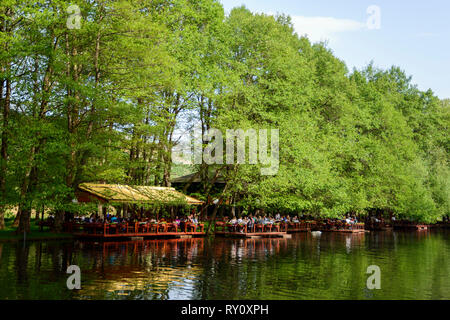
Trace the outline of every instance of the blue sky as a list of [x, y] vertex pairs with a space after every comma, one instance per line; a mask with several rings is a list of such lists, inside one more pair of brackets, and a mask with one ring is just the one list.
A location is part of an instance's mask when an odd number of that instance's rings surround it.
[[[450, 98], [450, 0], [389, 0], [344, 0], [338, 1], [332, 0], [220, 0], [227, 13], [234, 7], [244, 5], [252, 11], [270, 14], [283, 13], [291, 16], [297, 33], [301, 35], [307, 34], [312, 41], [326, 40], [336, 56], [344, 61], [351, 71], [353, 67], [361, 68], [373, 60], [375, 65], [382, 68], [388, 68], [393, 65], [401, 67], [407, 74], [412, 76], [412, 81], [422, 90], [432, 89], [436, 95], [442, 98]], [[371, 5], [379, 8], [379, 20], [375, 11], [366, 12]]]

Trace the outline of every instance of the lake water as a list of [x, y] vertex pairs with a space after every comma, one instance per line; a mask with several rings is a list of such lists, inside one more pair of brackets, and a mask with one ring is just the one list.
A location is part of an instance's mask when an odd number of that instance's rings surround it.
[[[356, 235], [323, 232], [321, 236], [314, 236], [310, 233], [293, 234], [292, 239], [253, 239], [249, 240], [209, 239], [151, 240], [132, 242], [101, 242], [59, 241], [0, 243], [0, 299], [276, 299], [450, 299], [450, 231], [399, 232], [374, 232]], [[73, 263], [81, 268], [81, 290], [68, 290], [66, 268]], [[367, 290], [367, 266], [378, 265], [381, 271], [381, 290]]]

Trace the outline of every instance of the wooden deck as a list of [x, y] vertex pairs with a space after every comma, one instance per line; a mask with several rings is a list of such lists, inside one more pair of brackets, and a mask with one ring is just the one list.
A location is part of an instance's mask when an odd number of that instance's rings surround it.
[[364, 227], [366, 230], [373, 231], [389, 231], [393, 230], [393, 226], [391, 224], [384, 222], [380, 222], [366, 221], [364, 225]]
[[337, 223], [326, 223], [318, 224], [315, 229], [315, 230], [325, 232], [330, 232], [349, 233], [361, 233], [370, 232], [367, 230], [365, 230], [365, 226], [364, 223], [350, 224], [339, 222]]
[[204, 224], [193, 224], [187, 223], [181, 229], [178, 225], [171, 223], [161, 223], [157, 224], [145, 223], [124, 223], [120, 224], [98, 223], [67, 223], [64, 227], [65, 231], [71, 233], [78, 238], [89, 239], [112, 239], [116, 240], [121, 239], [133, 239], [135, 240], [147, 238], [180, 238], [201, 237], [205, 235], [204, 228]]
[[400, 223], [398, 224], [394, 224], [393, 228], [395, 229], [393, 230], [411, 230], [424, 231], [428, 229], [428, 225], [422, 224], [412, 224]]
[[306, 227], [304, 228], [288, 228], [286, 232], [289, 234], [290, 233], [308, 232], [312, 231], [310, 227]]

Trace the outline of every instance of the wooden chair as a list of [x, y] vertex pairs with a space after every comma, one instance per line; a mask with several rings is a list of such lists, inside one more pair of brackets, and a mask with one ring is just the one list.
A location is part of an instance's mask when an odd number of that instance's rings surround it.
[[104, 227], [103, 223], [95, 223], [93, 226], [94, 230], [94, 234], [103, 234], [104, 232]]
[[157, 233], [158, 231], [158, 224], [154, 223], [150, 223], [152, 224], [149, 224], [149, 232], [153, 232]]
[[132, 223], [127, 223], [126, 226], [126, 233], [135, 233], [136, 231], [136, 224]]
[[126, 233], [126, 223], [121, 223], [117, 224], [117, 232], [120, 233]]
[[138, 228], [138, 232], [141, 233], [148, 233], [149, 228], [149, 224], [147, 223], [144, 224], [140, 223], [139, 222]]
[[197, 225], [192, 223], [187, 223], [186, 226], [187, 232], [195, 232], [196, 230]]
[[180, 228], [181, 232], [182, 232], [186, 233], [187, 231], [187, 225], [188, 223], [184, 221], [180, 222]]
[[104, 223], [103, 226], [103, 233], [104, 235], [109, 234], [109, 231], [110, 227], [109, 223]]
[[264, 225], [260, 224], [256, 224], [255, 227], [255, 232], [264, 232]]
[[167, 226], [167, 230], [168, 232], [172, 231], [174, 232], [178, 232], [178, 228], [177, 224], [173, 223], [169, 223]]
[[118, 224], [110, 224], [109, 227], [109, 233], [112, 234], [117, 234], [118, 232]]
[[165, 233], [166, 231], [167, 233], [167, 227], [168, 227], [166, 223], [159, 223], [157, 228], [157, 232], [161, 232], [161, 231]]

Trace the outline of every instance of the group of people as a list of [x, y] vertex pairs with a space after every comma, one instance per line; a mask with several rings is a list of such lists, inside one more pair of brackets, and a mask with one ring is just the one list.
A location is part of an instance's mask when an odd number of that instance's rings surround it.
[[128, 217], [123, 217], [112, 215], [108, 213], [103, 217], [99, 216], [98, 214], [94, 214], [90, 216], [75, 216], [72, 221], [79, 223], [137, 223], [165, 223], [169, 222], [174, 223], [178, 225], [183, 225], [184, 223], [199, 224], [199, 214], [191, 214], [187, 216], [178, 217], [178, 216], [174, 219], [167, 219], [163, 218], [159, 219], [151, 218], [140, 218], [135, 215]]
[[358, 221], [356, 217], [348, 217], [344, 220], [342, 221], [344, 222], [351, 225], [359, 223], [358, 222]]
[[[272, 224], [272, 225], [288, 223], [299, 223], [305, 219], [305, 217], [294, 216], [286, 215], [281, 216], [279, 213], [274, 216], [260, 215], [252, 215], [240, 217], [232, 217], [224, 220], [227, 224], [232, 226], [241, 231], [244, 230], [244, 227], [247, 226], [247, 228], [253, 228], [256, 224], [263, 225]], [[325, 220], [325, 223], [331, 222], [335, 222], [339, 221], [346, 224], [350, 225], [354, 225], [358, 223], [357, 217], [353, 216], [349, 216], [344, 219]]]
[[234, 227], [242, 233], [246, 225], [248, 230], [252, 228], [256, 225], [274, 225], [282, 223], [299, 223], [300, 221], [299, 216], [290, 217], [290, 215], [282, 216], [279, 214], [274, 215], [276, 216], [258, 215], [252, 216], [254, 215], [245, 216], [237, 218], [235, 216], [230, 219], [225, 218], [225, 222], [229, 225]]

